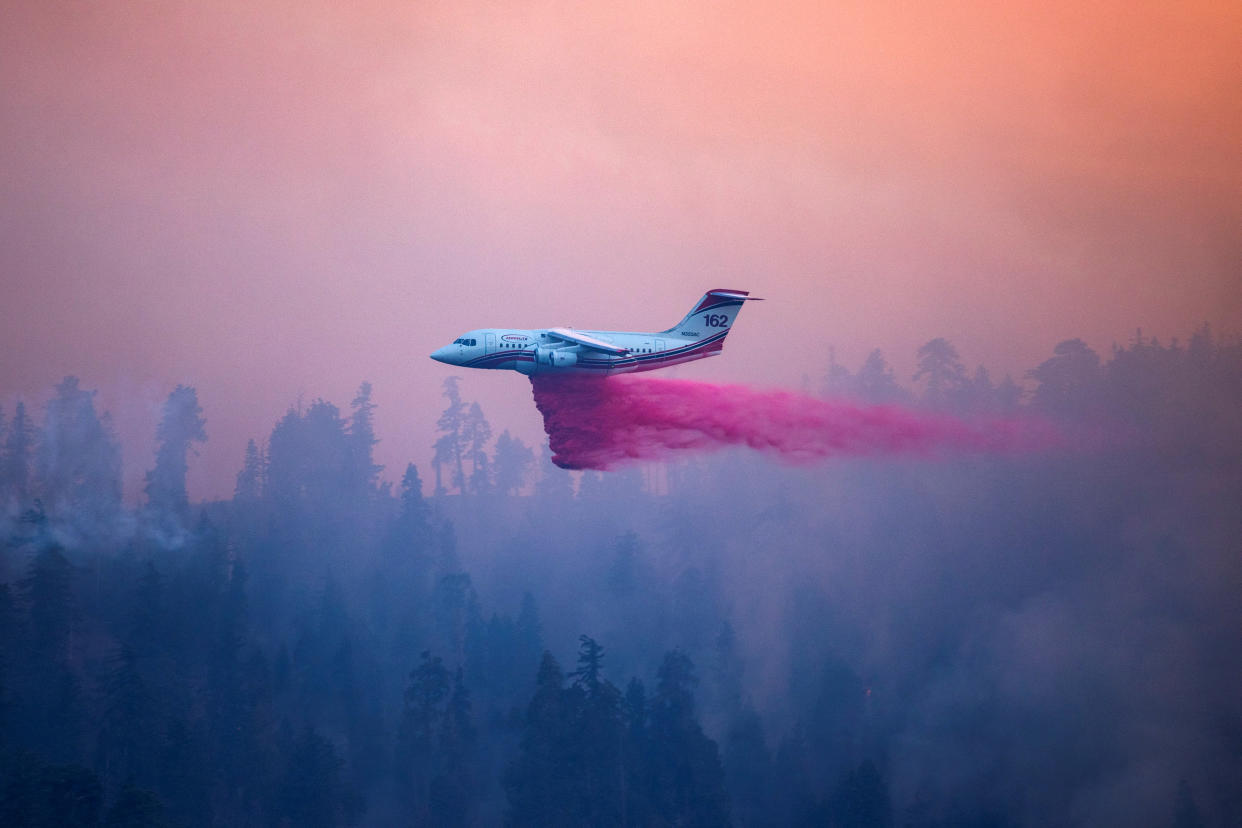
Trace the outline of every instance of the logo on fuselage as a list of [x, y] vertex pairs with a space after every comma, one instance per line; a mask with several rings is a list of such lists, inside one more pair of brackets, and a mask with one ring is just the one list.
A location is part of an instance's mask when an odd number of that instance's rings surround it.
[[529, 337], [522, 335], [508, 334], [510, 335], [502, 335], [500, 339], [507, 341], [522, 342], [526, 341]]

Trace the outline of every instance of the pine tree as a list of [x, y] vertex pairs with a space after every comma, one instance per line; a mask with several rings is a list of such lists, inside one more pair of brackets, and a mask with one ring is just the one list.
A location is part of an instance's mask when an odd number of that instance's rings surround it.
[[570, 808], [565, 793], [565, 779], [574, 773], [573, 760], [567, 750], [570, 722], [563, 689], [564, 677], [555, 658], [545, 650], [537, 672], [535, 691], [526, 711], [518, 755], [505, 771], [504, 784], [509, 804], [505, 821], [508, 826], [547, 826], [557, 828], [581, 825]]
[[666, 654], [658, 672], [658, 684], [650, 714], [651, 728], [649, 764], [653, 772], [653, 809], [668, 823], [690, 826], [717, 826], [729, 823], [729, 802], [717, 745], [705, 735], [695, 717], [693, 692], [697, 682], [692, 661], [679, 649]]
[[918, 351], [918, 369], [913, 376], [914, 381], [927, 378], [923, 400], [928, 404], [935, 407], [945, 407], [965, 381], [964, 369], [954, 346], [946, 339], [939, 337], [924, 344]]
[[529, 667], [537, 664], [543, 651], [542, 634], [542, 627], [536, 602], [532, 594], [528, 591], [523, 593], [521, 605], [515, 626], [516, 648], [516, 659], [522, 665], [522, 669], [529, 682]]
[[338, 514], [351, 503], [350, 472], [351, 449], [345, 421], [335, 405], [318, 398], [304, 412], [291, 408], [274, 428], [268, 442], [266, 473], [264, 481], [264, 494], [284, 510], [298, 506], [323, 524], [330, 524], [327, 518]]
[[442, 646], [453, 661], [460, 664], [465, 662], [466, 638], [472, 626], [480, 623], [481, 619], [477, 595], [469, 575], [463, 572], [451, 572], [441, 576], [436, 583], [432, 597], [432, 609], [436, 633]]
[[825, 398], [836, 398], [852, 396], [855, 390], [855, 383], [848, 370], [836, 360], [835, 348], [829, 348], [829, 364], [821, 382], [820, 395]]
[[506, 495], [515, 495], [523, 488], [526, 476], [534, 462], [534, 452], [519, 439], [511, 436], [507, 429], [497, 438], [493, 465], [495, 472], [495, 482], [497, 490]]
[[395, 774], [414, 822], [418, 824], [427, 824], [430, 817], [430, 795], [431, 781], [435, 771], [435, 756], [438, 736], [444, 715], [443, 704], [450, 691], [449, 675], [440, 657], [433, 657], [429, 651], [422, 651], [420, 664], [411, 672], [409, 684], [405, 692], [403, 713], [398, 731], [394, 765]]
[[604, 650], [594, 639], [584, 635], [580, 637], [578, 669], [570, 674], [578, 694], [573, 728], [576, 784], [572, 793], [575, 811], [582, 824], [601, 826], [622, 825], [622, 795], [624, 772], [622, 748], [623, 736], [620, 693], [614, 685], [601, 678]]
[[101, 682], [103, 704], [98, 737], [98, 767], [106, 778], [115, 781], [140, 781], [144, 784], [155, 781], [153, 764], [158, 738], [154, 718], [156, 714], [155, 699], [139, 673], [136, 655], [130, 647], [122, 644], [109, 660]]
[[278, 809], [286, 824], [316, 828], [325, 828], [352, 823], [362, 811], [362, 801], [342, 776], [344, 764], [332, 742], [317, 732], [314, 727], [307, 725], [296, 739], [279, 787]]
[[874, 349], [870, 353], [853, 381], [862, 399], [877, 403], [895, 403], [904, 401], [906, 393], [896, 382], [894, 372], [887, 362], [880, 349]]
[[624, 727], [622, 747], [624, 772], [621, 800], [622, 824], [626, 826], [646, 826], [653, 822], [653, 809], [652, 794], [654, 783], [649, 758], [652, 752], [650, 743], [648, 702], [644, 685], [636, 678], [632, 678], [626, 688], [622, 708]]
[[421, 479], [415, 464], [409, 463], [403, 475], [400, 486], [400, 501], [401, 507], [400, 518], [405, 525], [412, 529], [425, 529], [427, 525], [428, 511], [427, 503], [423, 496]]
[[463, 680], [462, 669], [456, 671], [447, 705], [441, 717], [436, 748], [436, 772], [430, 783], [430, 810], [435, 826], [464, 826], [469, 824], [476, 789], [474, 761], [476, 737], [471, 718], [470, 696]]
[[237, 473], [234, 495], [234, 500], [243, 503], [252, 503], [257, 501], [263, 494], [265, 472], [265, 459], [252, 437], [247, 443], [242, 469]]
[[28, 416], [23, 402], [18, 402], [0, 457], [0, 498], [6, 497], [20, 509], [28, 502], [31, 492], [31, 463], [36, 441], [37, 430]]
[[206, 441], [205, 423], [194, 387], [178, 385], [166, 400], [156, 434], [157, 446], [155, 467], [147, 472], [145, 490], [149, 507], [155, 514], [186, 520], [188, 516], [188, 499], [186, 487], [187, 455], [192, 449], [192, 444]]
[[828, 808], [833, 815], [832, 824], [844, 828], [889, 828], [893, 823], [888, 788], [875, 764], [868, 759], [844, 776], [831, 798]]
[[352, 491], [364, 494], [373, 491], [379, 474], [383, 470], [383, 465], [376, 465], [373, 460], [373, 448], [379, 441], [375, 436], [373, 423], [374, 411], [376, 406], [371, 400], [372, 388], [371, 383], [363, 381], [350, 405], [352, 410], [348, 428], [350, 481], [349, 485]]
[[30, 564], [26, 575], [18, 584], [22, 604], [26, 610], [26, 636], [23, 649], [26, 666], [21, 694], [27, 703], [20, 720], [13, 723], [24, 733], [26, 743], [36, 747], [43, 757], [58, 761], [78, 760], [82, 737], [83, 712], [79, 681], [72, 667], [71, 644], [77, 613], [73, 584], [73, 568], [57, 546], [51, 545], [38, 552]]
[[32, 655], [41, 662], [63, 664], [67, 661], [74, 613], [72, 566], [57, 546], [51, 546], [38, 553], [31, 563], [27, 574], [18, 585], [28, 613], [28, 622]]
[[445, 491], [441, 470], [443, 465], [449, 465], [451, 476], [451, 483], [459, 492], [464, 493], [466, 488], [466, 481], [463, 463], [463, 456], [466, 451], [466, 445], [463, 438], [467, 409], [461, 399], [459, 387], [460, 378], [451, 375], [443, 381], [443, 396], [448, 400], [448, 404], [437, 421], [437, 429], [441, 436], [436, 442], [433, 463], [436, 480], [436, 495], [442, 495]]
[[725, 776], [739, 826], [756, 826], [766, 824], [772, 815], [769, 791], [773, 781], [771, 759], [764, 739], [761, 719], [751, 706], [744, 706], [729, 722], [725, 736], [724, 759]]
[[119, 509], [121, 497], [120, 466], [121, 462], [120, 447], [111, 432], [109, 417], [96, 414], [94, 403], [95, 392], [81, 389], [77, 378], [69, 376], [56, 386], [56, 395], [47, 405], [45, 421], [37, 452], [38, 479], [48, 508], [53, 514], [71, 509], [78, 520], [95, 521], [112, 515]]
[[470, 405], [462, 426], [462, 437], [467, 447], [467, 452], [471, 460], [471, 474], [469, 482], [469, 489], [472, 494], [479, 495], [491, 492], [491, 471], [489, 465], [489, 459], [484, 449], [492, 434], [492, 430], [478, 403], [474, 402]]
[[139, 657], [149, 656], [160, 650], [166, 638], [167, 630], [165, 625], [164, 588], [163, 578], [153, 562], [148, 559], [143, 566], [142, 573], [134, 592], [127, 639]]
[[1100, 378], [1100, 357], [1080, 339], [1062, 341], [1054, 349], [1054, 356], [1028, 372], [1027, 376], [1039, 383], [1032, 396], [1031, 405], [1039, 410], [1064, 416], [1081, 416], [1091, 412], [1094, 406], [1092, 395]]

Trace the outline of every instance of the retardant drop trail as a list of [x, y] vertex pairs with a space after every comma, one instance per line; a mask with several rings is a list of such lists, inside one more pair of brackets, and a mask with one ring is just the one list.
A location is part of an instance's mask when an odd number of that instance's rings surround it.
[[541, 376], [531, 377], [535, 402], [543, 417], [554, 463], [562, 468], [607, 470], [630, 461], [660, 460], [682, 451], [707, 451], [732, 446], [745, 446], [775, 455], [784, 461], [802, 465], [835, 456], [932, 455], [953, 451], [996, 453], [1027, 451], [1059, 444], [1055, 431], [1045, 423], [1012, 418], [970, 422], [944, 415], [896, 407], [824, 400], [785, 391], [761, 391], [742, 386], [621, 375], [607, 378]]

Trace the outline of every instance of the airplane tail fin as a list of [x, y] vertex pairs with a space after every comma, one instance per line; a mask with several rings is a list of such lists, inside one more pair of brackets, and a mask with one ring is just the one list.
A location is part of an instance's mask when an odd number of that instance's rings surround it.
[[747, 291], [726, 289], [713, 289], [704, 294], [682, 321], [674, 327], [664, 332], [671, 335], [703, 339], [712, 338], [719, 343], [717, 350], [723, 346], [723, 341], [745, 301], [762, 301], [759, 297], [750, 297]]

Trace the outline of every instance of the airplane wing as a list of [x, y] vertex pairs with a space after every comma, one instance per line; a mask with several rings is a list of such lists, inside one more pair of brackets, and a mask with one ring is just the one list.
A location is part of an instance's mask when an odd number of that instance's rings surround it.
[[624, 348], [594, 337], [583, 334], [579, 332], [564, 328], [550, 328], [547, 332], [551, 337], [591, 349], [614, 355], [626, 355], [630, 353], [629, 349]]

